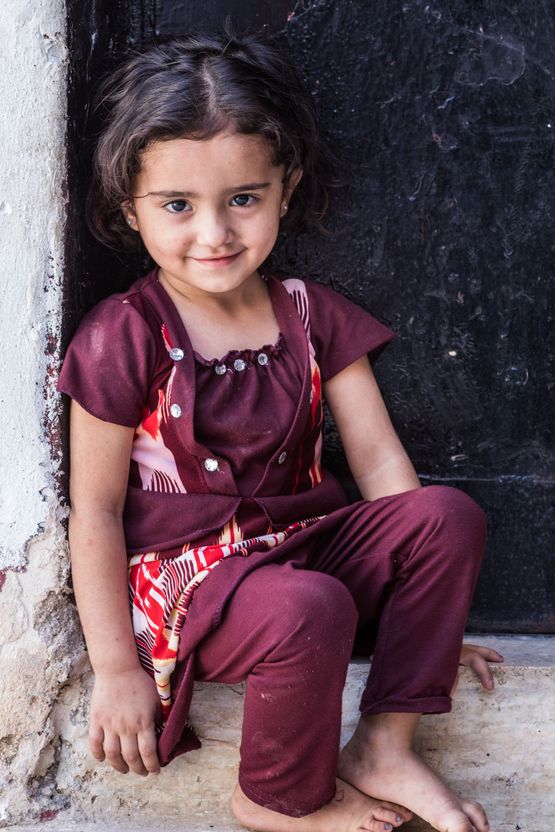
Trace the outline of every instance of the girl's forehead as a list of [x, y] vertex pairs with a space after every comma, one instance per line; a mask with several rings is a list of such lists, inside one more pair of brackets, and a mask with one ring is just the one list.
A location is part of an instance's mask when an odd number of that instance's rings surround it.
[[263, 175], [278, 179], [281, 169], [273, 164], [271, 148], [262, 136], [233, 133], [220, 133], [210, 138], [198, 140], [181, 138], [153, 142], [144, 152], [141, 157], [141, 178], [149, 183], [170, 177], [186, 178], [187, 182], [182, 184], [192, 185], [193, 181], [199, 183], [210, 179], [224, 181], [242, 176], [245, 182], [256, 179]]

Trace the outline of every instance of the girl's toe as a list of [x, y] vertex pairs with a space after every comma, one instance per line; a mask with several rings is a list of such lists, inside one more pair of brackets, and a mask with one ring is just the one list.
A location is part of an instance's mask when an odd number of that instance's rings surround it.
[[387, 801], [383, 801], [382, 806], [394, 812], [396, 816], [400, 818], [399, 823], [410, 821], [414, 816], [412, 812], [407, 808], [395, 803]]
[[391, 825], [391, 827], [399, 827], [403, 822], [403, 818], [398, 812], [382, 807], [378, 807], [373, 812], [374, 819], [383, 823]]
[[378, 820], [371, 820], [367, 825], [368, 830], [371, 832], [392, 832], [393, 826], [389, 823]]
[[462, 801], [461, 805], [464, 811], [479, 832], [489, 832], [489, 822], [485, 811], [481, 805], [473, 801]]
[[466, 813], [461, 804], [459, 808], [454, 808], [445, 813], [441, 819], [441, 823], [437, 828], [442, 832], [486, 832], [486, 830], [477, 830], [470, 818]]

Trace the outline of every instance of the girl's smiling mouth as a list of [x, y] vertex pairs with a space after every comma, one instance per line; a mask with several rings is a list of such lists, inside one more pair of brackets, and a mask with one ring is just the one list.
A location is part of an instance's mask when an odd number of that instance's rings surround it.
[[193, 258], [196, 262], [204, 264], [208, 266], [224, 266], [231, 263], [235, 261], [242, 252], [241, 250], [235, 254], [223, 257], [209, 258]]

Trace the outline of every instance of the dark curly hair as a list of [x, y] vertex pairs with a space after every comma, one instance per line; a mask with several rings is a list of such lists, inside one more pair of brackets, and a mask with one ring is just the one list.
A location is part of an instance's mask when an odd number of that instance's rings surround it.
[[132, 197], [134, 178], [141, 168], [141, 155], [152, 142], [179, 138], [208, 139], [227, 128], [241, 134], [257, 134], [264, 137], [272, 150], [273, 163], [285, 166], [284, 181], [285, 186], [295, 169], [301, 168], [304, 174], [293, 195], [289, 211], [281, 222], [280, 231], [317, 230], [326, 235], [331, 235], [321, 222], [329, 207], [330, 189], [342, 185], [337, 159], [319, 133], [311, 100], [288, 54], [266, 34], [234, 34], [228, 19], [221, 32], [180, 37], [130, 53], [126, 61], [102, 82], [93, 101], [92, 115], [102, 123], [93, 159], [92, 181], [87, 202], [88, 224], [95, 237], [111, 248], [136, 248], [138, 236], [127, 227], [121, 208], [122, 203]]

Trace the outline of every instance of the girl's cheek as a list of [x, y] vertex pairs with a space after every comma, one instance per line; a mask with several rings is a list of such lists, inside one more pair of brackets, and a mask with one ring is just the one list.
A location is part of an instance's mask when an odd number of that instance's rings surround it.
[[268, 211], [258, 217], [257, 218], [256, 223], [250, 227], [254, 228], [256, 235], [260, 234], [267, 233], [269, 229], [273, 229], [277, 230], [279, 227], [279, 213], [275, 211]]
[[156, 247], [171, 250], [181, 246], [185, 242], [186, 236], [184, 229], [179, 228], [176, 223], [158, 223], [156, 226], [149, 229], [152, 242]]

